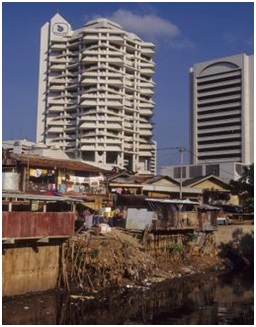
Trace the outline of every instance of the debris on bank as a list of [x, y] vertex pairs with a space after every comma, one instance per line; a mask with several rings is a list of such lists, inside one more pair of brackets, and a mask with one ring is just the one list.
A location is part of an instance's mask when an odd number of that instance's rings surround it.
[[162, 235], [144, 232], [139, 233], [131, 232], [118, 228], [112, 228], [106, 232], [102, 233], [99, 225], [85, 232], [78, 234], [62, 245], [62, 258], [61, 271], [58, 286], [72, 292], [96, 292], [104, 288], [116, 286], [135, 285], [144, 285], [149, 283], [161, 281], [167, 278], [178, 277], [202, 271], [212, 266], [220, 265], [221, 263], [216, 254], [217, 253], [211, 233], [176, 234]]

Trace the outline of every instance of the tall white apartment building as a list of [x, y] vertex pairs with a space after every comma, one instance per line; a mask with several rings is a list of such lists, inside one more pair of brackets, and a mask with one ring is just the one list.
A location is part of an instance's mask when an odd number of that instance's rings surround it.
[[156, 143], [152, 140], [153, 132], [153, 125], [152, 120], [154, 105], [152, 98], [154, 93], [154, 83], [152, 79], [155, 64], [152, 59], [154, 54], [154, 45], [143, 41], [137, 36], [122, 29], [120, 25], [106, 19], [94, 19], [81, 28], [74, 31], [70, 25], [61, 15], [57, 14], [41, 28], [39, 88], [38, 97], [37, 142], [42, 142], [50, 146], [57, 146], [63, 150], [71, 157], [98, 164], [124, 167], [140, 173], [156, 172]]
[[193, 164], [201, 164], [207, 162], [213, 163], [238, 162], [248, 165], [254, 162], [254, 90], [253, 82], [254, 76], [254, 55], [239, 54], [232, 56], [195, 64], [190, 70], [191, 86], [191, 149], [193, 154], [191, 159]]

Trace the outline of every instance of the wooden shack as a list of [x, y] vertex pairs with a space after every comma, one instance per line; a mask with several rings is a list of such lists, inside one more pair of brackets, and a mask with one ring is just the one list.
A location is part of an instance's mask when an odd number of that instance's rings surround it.
[[[184, 230], [186, 229], [202, 231], [206, 229], [206, 217], [208, 217], [210, 212], [211, 217], [213, 217], [214, 209], [216, 207], [202, 206], [198, 202], [189, 200], [169, 199], [156, 198], [143, 196], [127, 195], [117, 195], [116, 205], [118, 209], [123, 210], [123, 217], [126, 221], [125, 226], [127, 229], [142, 230], [146, 228], [147, 226], [152, 225], [155, 230]], [[217, 224], [216, 219], [211, 219], [208, 223], [207, 228], [213, 230]]]
[[2, 219], [2, 296], [11, 296], [33, 292], [45, 291], [56, 287], [59, 270], [59, 263], [62, 253], [61, 251], [63, 242], [74, 235], [74, 222], [76, 217], [75, 206], [80, 200], [58, 196], [50, 196], [21, 193], [9, 193], [3, 192], [2, 197], [3, 212]]

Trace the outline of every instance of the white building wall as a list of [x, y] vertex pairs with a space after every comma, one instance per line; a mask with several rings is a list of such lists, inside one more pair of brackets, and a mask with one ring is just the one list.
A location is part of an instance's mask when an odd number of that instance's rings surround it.
[[168, 176], [176, 180], [176, 181], [180, 181], [180, 171], [182, 168], [183, 174], [182, 181], [189, 179], [208, 175], [212, 174], [222, 179], [227, 182], [228, 182], [232, 179], [236, 180], [240, 178], [243, 172], [243, 167], [247, 165], [237, 162], [220, 162], [218, 163], [206, 164], [188, 165], [166, 166], [160, 167], [160, 175]]
[[253, 56], [249, 56], [242, 54], [196, 64], [190, 69], [191, 79], [191, 142], [193, 155], [192, 160], [192, 164], [200, 164], [206, 161], [213, 162], [242, 162], [248, 164], [253, 163], [253, 125], [252, 121], [253, 111]]

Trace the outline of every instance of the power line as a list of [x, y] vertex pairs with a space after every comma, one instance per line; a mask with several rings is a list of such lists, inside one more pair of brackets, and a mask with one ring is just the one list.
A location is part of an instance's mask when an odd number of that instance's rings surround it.
[[157, 151], [166, 150], [177, 150], [181, 147], [166, 147], [168, 148], [163, 148], [157, 149]]

